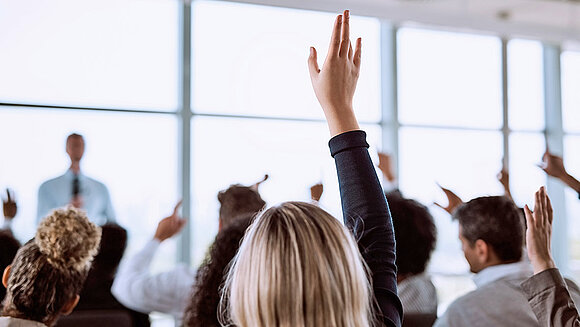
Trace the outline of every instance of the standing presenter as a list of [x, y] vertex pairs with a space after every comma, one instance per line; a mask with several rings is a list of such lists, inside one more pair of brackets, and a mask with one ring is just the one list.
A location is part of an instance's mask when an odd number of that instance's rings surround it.
[[67, 137], [66, 146], [66, 151], [70, 158], [71, 164], [69, 168], [64, 175], [49, 180], [43, 183], [40, 187], [38, 193], [37, 223], [53, 209], [69, 205], [85, 210], [90, 220], [96, 224], [101, 225], [106, 223], [115, 221], [115, 216], [108, 189], [104, 184], [85, 175], [81, 171], [80, 162], [84, 153], [85, 145], [83, 136], [78, 134], [73, 133]]

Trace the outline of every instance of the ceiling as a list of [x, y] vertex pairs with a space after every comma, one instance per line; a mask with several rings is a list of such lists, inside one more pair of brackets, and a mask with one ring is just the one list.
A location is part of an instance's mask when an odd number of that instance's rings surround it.
[[271, 5], [295, 8], [339, 12], [344, 8], [349, 8], [354, 15], [375, 16], [400, 25], [421, 25], [447, 29], [454, 29], [511, 37], [526, 37], [561, 44], [566, 48], [580, 48], [580, 0], [563, 0], [233, 0], [240, 2]]

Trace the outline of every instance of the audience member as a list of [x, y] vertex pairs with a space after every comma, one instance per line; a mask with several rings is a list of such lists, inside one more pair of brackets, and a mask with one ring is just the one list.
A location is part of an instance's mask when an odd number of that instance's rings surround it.
[[0, 320], [0, 326], [16, 326], [20, 327], [31, 326], [39, 327], [44, 326], [52, 327], [60, 315], [66, 315], [72, 312], [79, 300], [79, 294], [91, 265], [91, 261], [97, 252], [101, 233], [99, 228], [89, 221], [84, 212], [74, 208], [56, 209], [40, 223], [35, 237], [19, 249], [11, 265], [5, 269], [2, 280], [7, 289], [2, 316]]
[[[195, 269], [188, 266], [179, 266], [172, 270], [157, 274], [151, 274], [149, 269], [154, 256], [160, 244], [180, 232], [186, 221], [179, 216], [178, 212], [179, 204], [175, 208], [172, 215], [160, 221], [153, 239], [146, 244], [144, 248], [132, 257], [128, 258], [121, 266], [113, 283], [112, 292], [118, 301], [127, 307], [140, 312], [147, 313], [155, 311], [171, 314], [176, 320], [181, 321], [195, 280]], [[218, 194], [218, 199], [221, 205], [219, 223], [220, 229], [227, 227], [235, 221], [235, 217], [248, 213], [254, 214], [263, 208], [265, 204], [257, 191], [259, 183], [249, 187], [236, 184]]]
[[69, 205], [85, 210], [92, 221], [99, 225], [109, 222], [115, 221], [115, 216], [108, 189], [104, 184], [85, 175], [81, 171], [80, 162], [83, 156], [85, 147], [83, 136], [76, 134], [72, 134], [67, 137], [66, 146], [66, 151], [70, 158], [71, 164], [69, 168], [65, 174], [45, 182], [39, 187], [38, 196], [37, 221], [38, 222], [53, 209]]
[[[349, 11], [336, 18], [328, 55], [322, 69], [318, 67], [316, 50], [311, 48], [309, 62], [310, 73], [315, 93], [325, 113], [332, 137], [329, 144], [338, 172], [345, 223], [353, 232], [355, 237], [336, 219], [316, 205], [299, 202], [286, 202], [262, 212], [248, 230], [228, 273], [221, 302], [225, 311], [221, 322], [241, 327], [280, 326], [372, 326], [379, 322], [388, 326], [400, 326], [402, 313], [401, 303], [397, 296], [394, 234], [387, 204], [367, 149], [366, 134], [360, 130], [352, 108], [352, 101], [360, 67], [361, 39], [357, 40], [354, 52], [349, 40]], [[371, 282], [367, 279], [364, 262], [369, 266]], [[373, 303], [378, 305], [373, 312]]]
[[562, 157], [557, 156], [551, 153], [547, 148], [542, 158], [542, 163], [539, 165], [549, 176], [557, 178], [563, 182], [578, 193], [580, 199], [580, 182], [566, 171]]
[[566, 327], [580, 326], [580, 316], [568, 289], [567, 285], [556, 267], [552, 258], [550, 248], [553, 214], [551, 203], [543, 186], [535, 195], [534, 211], [532, 213], [528, 206], [524, 207], [527, 223], [527, 230], [526, 235], [528, 256], [533, 266], [534, 275], [522, 283], [522, 288], [528, 299], [529, 303], [541, 326]]
[[135, 327], [149, 326], [150, 324], [148, 315], [128, 309], [118, 302], [111, 293], [111, 289], [117, 269], [126, 248], [127, 240], [127, 231], [122, 227], [113, 223], [107, 223], [101, 227], [102, 233], [99, 252], [95, 257], [92, 266], [80, 295], [80, 300], [75, 311], [84, 310], [122, 310], [126, 311], [130, 314]]
[[17, 204], [12, 193], [9, 189], [6, 189], [6, 195], [7, 195], [6, 199], [2, 200], [3, 204], [3, 208], [4, 222], [2, 228], [2, 229], [7, 230], [11, 230], [11, 224], [14, 217], [16, 216], [17, 212]]
[[426, 268], [436, 244], [437, 234], [433, 218], [426, 207], [414, 200], [404, 198], [396, 194], [388, 194], [387, 198], [393, 221], [396, 243], [396, 256], [398, 291], [405, 313], [437, 314], [437, 293], [431, 279], [425, 272]]
[[322, 195], [324, 191], [324, 187], [322, 183], [318, 183], [310, 187], [311, 200], [314, 202], [319, 202]]
[[229, 226], [221, 230], [210, 248], [208, 257], [200, 267], [197, 272], [193, 289], [192, 297], [185, 312], [184, 322], [183, 326], [194, 327], [200, 326], [209, 327], [217, 327], [221, 326], [218, 320], [218, 308], [220, 296], [220, 289], [227, 266], [236, 254], [239, 248], [242, 239], [255, 214], [249, 213], [235, 218]]
[[[471, 271], [475, 273], [474, 279], [477, 289], [455, 300], [449, 307], [444, 315], [437, 321], [436, 326], [539, 326], [536, 318], [520, 286], [522, 282], [529, 278], [533, 273], [531, 265], [527, 262], [522, 260], [522, 251], [524, 239], [524, 222], [520, 211], [509, 198], [501, 196], [492, 196], [476, 198], [459, 207], [454, 213], [453, 217], [459, 221], [459, 238], [462, 244], [462, 249], [469, 264]], [[576, 299], [580, 301], [580, 289], [573, 283], [569, 281], [568, 286]]]
[[[19, 241], [15, 238], [10, 230], [6, 230], [2, 229], [0, 232], [0, 271], [4, 271], [12, 262], [17, 252], [21, 245]], [[6, 289], [2, 286], [0, 286], [0, 310], [2, 307], [2, 301], [6, 294]]]

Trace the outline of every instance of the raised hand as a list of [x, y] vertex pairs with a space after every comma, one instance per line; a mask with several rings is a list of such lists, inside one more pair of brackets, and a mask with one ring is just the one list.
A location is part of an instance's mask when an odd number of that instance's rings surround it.
[[178, 212], [181, 205], [183, 201], [179, 201], [174, 208], [172, 215], [165, 218], [160, 221], [154, 236], [154, 238], [161, 242], [167, 239], [172, 237], [180, 232], [186, 223], [186, 219], [181, 218]]
[[510, 188], [510, 182], [509, 173], [506, 168], [502, 168], [502, 170], [498, 173], [497, 177], [498, 181], [503, 185], [504, 191], [505, 196], [511, 199], [512, 199]]
[[319, 201], [323, 193], [323, 185], [322, 183], [318, 183], [310, 187], [311, 197], [311, 199], [314, 201]]
[[5, 218], [7, 219], [11, 219], [15, 217], [17, 213], [17, 204], [14, 199], [14, 198], [9, 189], [6, 189], [6, 193], [7, 197], [6, 200], [3, 200], [3, 213]]
[[268, 180], [269, 176], [268, 174], [265, 174], [263, 179], [260, 181], [256, 183], [249, 187], [253, 190], [257, 192], [259, 191], [259, 186], [264, 182], [267, 180]]
[[395, 181], [395, 176], [392, 167], [392, 157], [388, 154], [380, 152], [378, 152], [379, 162], [378, 167], [382, 172], [386, 179], [391, 183]]
[[449, 189], [445, 188], [438, 184], [438, 185], [445, 194], [448, 200], [448, 205], [444, 206], [438, 203], [433, 203], [448, 212], [449, 214], [453, 214], [453, 213], [458, 207], [464, 203], [462, 199]]
[[555, 268], [555, 264], [551, 255], [551, 248], [550, 244], [552, 228], [553, 212], [550, 200], [543, 186], [535, 194], [535, 198], [534, 211], [532, 212], [526, 204], [524, 208], [527, 224], [526, 238], [528, 255], [533, 267], [535, 274], [551, 268]]
[[353, 111], [352, 103], [360, 70], [362, 41], [359, 37], [356, 41], [355, 51], [353, 51], [350, 39], [350, 12], [346, 9], [342, 15], [338, 15], [335, 22], [328, 52], [321, 70], [318, 65], [316, 48], [311, 47], [308, 63], [312, 84], [317, 98], [322, 107], [328, 123], [332, 137], [348, 131], [360, 129]]
[[542, 158], [542, 163], [537, 165], [542, 169], [550, 176], [562, 179], [566, 177], [567, 173], [562, 158], [551, 153], [547, 148]]

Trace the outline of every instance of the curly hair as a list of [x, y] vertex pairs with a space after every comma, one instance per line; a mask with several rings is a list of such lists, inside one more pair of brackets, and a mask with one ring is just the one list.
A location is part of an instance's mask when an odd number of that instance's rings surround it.
[[250, 213], [236, 217], [230, 225], [220, 231], [216, 237], [214, 242], [210, 248], [209, 255], [199, 268], [197, 272], [191, 299], [186, 310], [183, 325], [188, 327], [201, 326], [211, 327], [214, 326], [221, 326], [218, 320], [217, 315], [218, 306], [220, 299], [220, 289], [226, 268], [237, 252], [241, 241], [255, 214]]
[[218, 193], [218, 199], [220, 203], [219, 218], [222, 223], [222, 226], [225, 227], [232, 222], [233, 222], [235, 217], [247, 213], [255, 213], [263, 209], [266, 204], [258, 192], [250, 187], [243, 186], [239, 184], [234, 184], [227, 189]]
[[[17, 252], [21, 245], [20, 243], [14, 236], [10, 230], [0, 230], [0, 274], [5, 270], [5, 268], [11, 264]], [[0, 286], [0, 302], [3, 300], [6, 294], [6, 289], [2, 286]], [[2, 307], [2, 303], [0, 303], [0, 310]]]
[[392, 193], [386, 194], [393, 221], [393, 227], [395, 232], [396, 244], [396, 263], [398, 271], [398, 275], [402, 276], [419, 274], [424, 272], [430, 259], [432, 253], [435, 248], [437, 239], [437, 233], [433, 218], [426, 207], [415, 200], [403, 198], [400, 194]]
[[56, 209], [40, 223], [35, 237], [24, 245], [17, 253], [9, 275], [3, 315], [37, 321], [50, 326], [55, 323], [64, 305], [79, 294], [89, 271], [91, 262], [98, 250], [101, 233], [100, 229], [88, 220], [85, 212], [74, 208]]

